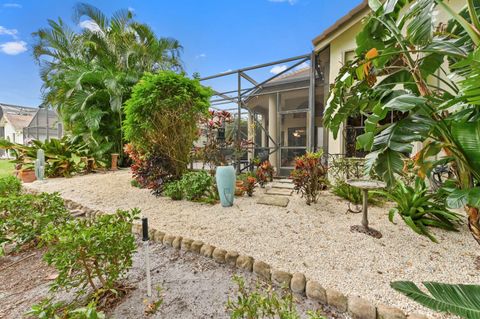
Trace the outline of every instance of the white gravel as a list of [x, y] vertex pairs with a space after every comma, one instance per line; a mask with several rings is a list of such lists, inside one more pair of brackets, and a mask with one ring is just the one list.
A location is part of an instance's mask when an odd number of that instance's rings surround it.
[[226, 249], [235, 250], [267, 262], [276, 268], [292, 272], [296, 271], [303, 272], [309, 278], [317, 280], [325, 287], [336, 289], [348, 295], [356, 295], [368, 299], [377, 304], [382, 303], [404, 309], [408, 313], [415, 312], [432, 314], [389, 287], [390, 281], [410, 280], [419, 284], [423, 281], [433, 281], [453, 283], [478, 283], [479, 272], [473, 263], [479, 254], [479, 248], [464, 224], [459, 232], [433, 231], [440, 243], [436, 244], [426, 238], [415, 234], [396, 217], [397, 225], [390, 223], [387, 218], [388, 208], [370, 207], [369, 212], [370, 226], [382, 232], [384, 238], [378, 239], [362, 234], [350, 232], [350, 225], [360, 224], [361, 214], [346, 214], [347, 202], [327, 192], [322, 195], [317, 205], [307, 206], [299, 196], [292, 196], [289, 205], [285, 208], [257, 205], [256, 201], [263, 191], [258, 188], [253, 198], [236, 198], [234, 207], [228, 208], [184, 201], [173, 201], [167, 198], [152, 196], [148, 190], [141, 190], [130, 186], [130, 171], [124, 170], [115, 173], [95, 174], [67, 179], [53, 179], [42, 182], [35, 182], [26, 186], [40, 191], [59, 192], [64, 198], [74, 200], [94, 209], [110, 212], [120, 209], [140, 208], [152, 226], [169, 233], [203, 241]]

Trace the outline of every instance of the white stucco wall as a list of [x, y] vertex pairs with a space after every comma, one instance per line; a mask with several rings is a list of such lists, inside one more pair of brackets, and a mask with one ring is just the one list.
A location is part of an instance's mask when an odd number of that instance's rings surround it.
[[[0, 122], [0, 127], [4, 127], [5, 128], [4, 132], [5, 134], [4, 138], [12, 142], [23, 144], [23, 131], [16, 131], [14, 127], [8, 122], [4, 119], [3, 118]], [[4, 152], [0, 152], [0, 157], [8, 157], [8, 156], [7, 152], [2, 151]]]
[[[351, 26], [351, 27], [341, 34], [330, 43], [330, 62], [329, 83], [333, 84], [340, 71], [341, 68], [345, 62], [344, 59], [345, 53], [356, 49], [355, 37], [362, 30], [362, 23], [359, 21]], [[333, 154], [344, 154], [344, 139], [342, 134], [343, 130], [343, 125], [339, 131], [337, 139], [334, 139], [333, 134], [328, 133], [328, 153]]]
[[5, 139], [9, 140], [9, 141], [21, 144], [23, 144], [23, 131], [16, 131], [14, 127], [8, 122], [5, 122], [3, 126], [4, 128], [5, 126]]

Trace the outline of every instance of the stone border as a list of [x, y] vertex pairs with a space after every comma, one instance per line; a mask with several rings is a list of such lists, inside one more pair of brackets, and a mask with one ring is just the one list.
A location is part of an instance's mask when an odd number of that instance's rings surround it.
[[[230, 251], [196, 240], [170, 234], [152, 228], [148, 231], [150, 239], [169, 247], [198, 254], [207, 258], [211, 258], [220, 264], [225, 264], [249, 272], [253, 272], [260, 278], [266, 280], [279, 287], [288, 287], [293, 293], [305, 296], [309, 299], [335, 308], [339, 313], [347, 313], [356, 319], [431, 319], [427, 316], [420, 314], [405, 314], [401, 309], [382, 305], [376, 306], [368, 300], [355, 296], [347, 296], [336, 290], [322, 287], [317, 281], [309, 279], [302, 273], [298, 272], [293, 274], [277, 269], [273, 269], [269, 264], [247, 255], [241, 255], [235, 251]], [[94, 210], [72, 200], [64, 199], [65, 206], [77, 217], [81, 216], [92, 218], [106, 213], [98, 210]], [[134, 224], [131, 231], [135, 234], [142, 234], [142, 225]], [[28, 189], [28, 193], [39, 193], [34, 190]]]

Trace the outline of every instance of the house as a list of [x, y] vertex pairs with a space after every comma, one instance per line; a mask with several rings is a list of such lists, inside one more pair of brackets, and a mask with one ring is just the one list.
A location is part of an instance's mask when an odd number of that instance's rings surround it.
[[[312, 40], [314, 48], [314, 52], [319, 53], [325, 50], [329, 50], [329, 64], [328, 83], [333, 84], [343, 64], [350, 59], [354, 57], [354, 51], [356, 47], [355, 39], [357, 34], [362, 30], [362, 21], [370, 12], [367, 0], [364, 0], [362, 3], [353, 9], [347, 14]], [[340, 136], [335, 140], [332, 135], [327, 133], [328, 135], [327, 149], [329, 154], [343, 154], [350, 156], [364, 155], [355, 149], [356, 136], [363, 133], [365, 117], [358, 117], [356, 118], [351, 118], [348, 123], [344, 123]], [[458, 13], [465, 5], [465, 0], [445, 0], [446, 3]], [[446, 22], [450, 19], [450, 15], [438, 8], [438, 13], [436, 17], [437, 23]], [[390, 120], [394, 121], [393, 116]]]
[[[361, 116], [353, 117], [345, 124], [336, 140], [323, 125], [323, 113], [330, 87], [334, 82], [343, 64], [354, 57], [354, 51], [356, 47], [356, 35], [362, 30], [362, 21], [370, 12], [368, 1], [365, 0], [312, 40], [314, 48], [312, 53], [296, 57], [240, 69], [202, 78], [202, 82], [236, 75], [238, 86], [234, 90], [223, 92], [215, 92], [215, 98], [212, 102], [213, 107], [224, 104], [238, 104], [237, 118], [242, 116], [242, 110], [248, 110], [248, 139], [255, 142], [255, 146], [249, 155], [250, 159], [255, 157], [268, 158], [275, 167], [280, 176], [288, 176], [293, 166], [295, 157], [303, 154], [307, 151], [314, 151], [321, 148], [326, 154], [351, 157], [362, 157], [366, 155], [355, 148], [356, 136], [363, 133], [363, 123], [365, 119]], [[281, 65], [286, 66], [288, 62], [293, 64], [273, 77], [263, 81], [256, 81], [249, 73], [263, 68]], [[445, 0], [452, 8], [459, 11], [465, 4], [465, 0]], [[436, 19], [438, 23], [448, 21], [449, 17], [447, 13], [439, 10]], [[241, 170], [239, 161], [236, 169]], [[389, 120], [396, 121], [393, 115]], [[243, 84], [246, 80], [248, 87]]]
[[[11, 142], [23, 144], [24, 140], [23, 130], [28, 126], [35, 115], [38, 109], [34, 108], [13, 105], [0, 103], [0, 139], [5, 139]], [[6, 152], [0, 149], [0, 157], [6, 156]]]
[[[0, 139], [5, 139], [11, 142], [21, 144], [27, 144], [30, 140], [34, 139], [43, 141], [52, 137], [61, 137], [62, 132], [61, 125], [59, 123], [57, 112], [43, 108], [36, 108], [0, 103]], [[4, 157], [8, 154], [3, 150], [0, 150], [0, 157]]]

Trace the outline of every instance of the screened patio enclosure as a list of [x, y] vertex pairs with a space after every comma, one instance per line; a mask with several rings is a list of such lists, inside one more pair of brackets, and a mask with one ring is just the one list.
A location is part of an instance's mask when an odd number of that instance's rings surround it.
[[[253, 159], [258, 158], [262, 160], [268, 159], [276, 169], [278, 176], [288, 176], [293, 167], [295, 157], [303, 155], [308, 151], [316, 151], [320, 149], [328, 150], [328, 137], [323, 125], [323, 115], [325, 100], [328, 94], [329, 52], [328, 48], [318, 53], [313, 53], [222, 73], [200, 79], [203, 85], [210, 86], [215, 91], [210, 104], [215, 109], [227, 110], [235, 114], [235, 138], [238, 144], [243, 140], [248, 140], [252, 142], [243, 156], [239, 156], [233, 160], [238, 172], [249, 168]], [[247, 134], [241, 128], [241, 123], [248, 122]], [[278, 71], [272, 76], [264, 75], [274, 71]]]
[[48, 108], [43, 107], [38, 109], [38, 110], [28, 126], [23, 129], [24, 143], [27, 144], [31, 140], [38, 140], [43, 142], [52, 138], [60, 139], [63, 135], [63, 126], [59, 119], [56, 111]]

